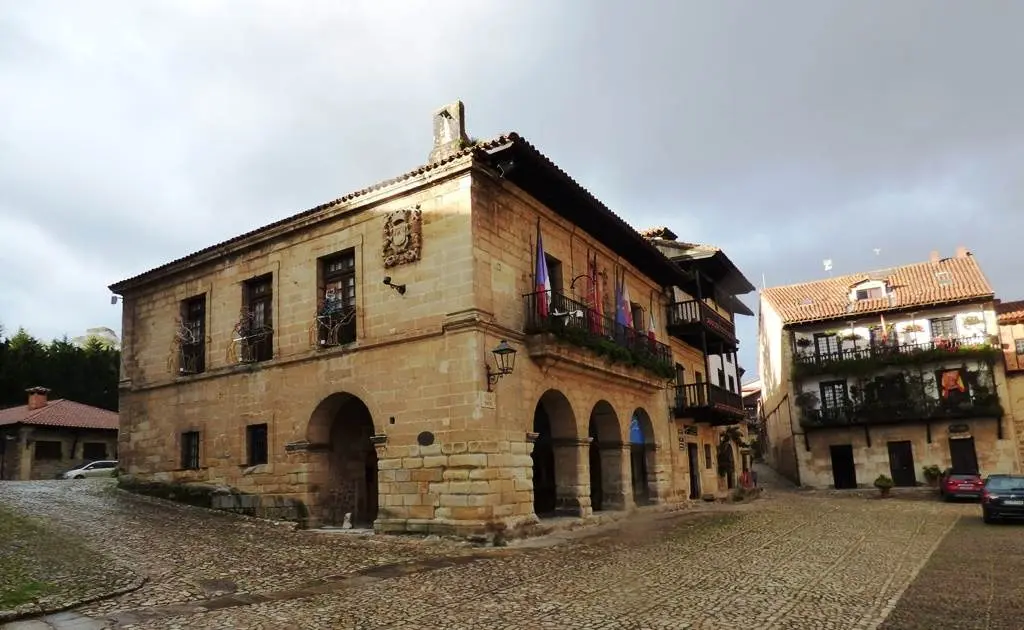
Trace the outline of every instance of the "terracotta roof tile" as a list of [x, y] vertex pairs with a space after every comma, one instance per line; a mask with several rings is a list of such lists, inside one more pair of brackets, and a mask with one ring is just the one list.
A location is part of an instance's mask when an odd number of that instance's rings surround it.
[[[917, 263], [875, 272], [852, 274], [818, 281], [763, 289], [762, 296], [779, 314], [785, 324], [801, 323], [875, 313], [917, 306], [929, 306], [975, 299], [992, 299], [994, 292], [974, 257], [969, 254], [963, 257], [948, 258], [933, 262]], [[890, 297], [851, 302], [848, 297], [851, 287], [863, 281], [872, 279], [885, 280], [891, 288]]]
[[63, 399], [49, 401], [45, 406], [29, 412], [27, 405], [0, 410], [0, 426], [20, 423], [30, 425], [75, 428], [106, 429], [119, 429], [119, 413]]
[[1007, 324], [1024, 323], [1024, 300], [1020, 300], [1009, 302], [1001, 302], [997, 304], [996, 309], [999, 324]]

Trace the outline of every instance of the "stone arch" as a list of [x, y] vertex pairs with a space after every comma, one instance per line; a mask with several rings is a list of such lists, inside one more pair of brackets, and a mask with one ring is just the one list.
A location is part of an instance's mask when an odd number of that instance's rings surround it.
[[635, 502], [639, 505], [650, 503], [656, 499], [656, 448], [653, 424], [649, 415], [642, 407], [637, 407], [631, 415], [629, 429], [630, 465], [632, 489]]
[[533, 468], [534, 513], [540, 517], [569, 513], [578, 514], [580, 509], [579, 498], [579, 486], [580, 448], [575, 415], [569, 399], [560, 390], [548, 389], [539, 399], [535, 409], [532, 431], [536, 435], [532, 454]]
[[311, 415], [307, 431], [310, 454], [309, 479], [316, 497], [315, 518], [325, 525], [343, 525], [346, 514], [351, 514], [351, 522], [354, 526], [371, 527], [377, 516], [378, 508], [377, 452], [371, 438], [376, 434], [372, 415], [366, 403], [359, 397], [346, 391], [328, 395], [318, 404]]
[[624, 509], [626, 502], [626, 489], [623, 478], [623, 445], [621, 439], [621, 430], [618, 416], [611, 404], [604, 400], [599, 400], [591, 410], [588, 432], [591, 442], [589, 446], [589, 464], [591, 507], [596, 511], [615, 509]]

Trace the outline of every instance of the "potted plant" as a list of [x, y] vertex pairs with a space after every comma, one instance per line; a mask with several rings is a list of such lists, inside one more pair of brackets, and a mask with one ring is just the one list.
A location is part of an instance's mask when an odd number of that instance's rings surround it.
[[982, 323], [982, 318], [976, 315], [967, 315], [963, 320], [963, 324], [966, 326], [974, 326], [978, 325]]
[[941, 469], [936, 465], [931, 465], [927, 466], [924, 466], [922, 470], [924, 477], [929, 486], [935, 487], [941, 477], [942, 473]]
[[920, 324], [914, 323], [905, 325], [902, 332], [907, 333], [912, 333], [923, 332], [924, 328]]
[[874, 482], [874, 486], [879, 489], [881, 498], [888, 497], [894, 484], [893, 480], [888, 475], [880, 474]]
[[810, 338], [802, 337], [796, 339], [796, 346], [802, 349], [805, 349], [811, 346], [813, 342]]

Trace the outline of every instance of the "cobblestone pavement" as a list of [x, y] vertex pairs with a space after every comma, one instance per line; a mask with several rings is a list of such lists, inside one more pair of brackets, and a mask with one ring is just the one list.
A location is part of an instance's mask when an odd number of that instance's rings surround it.
[[772, 491], [755, 503], [687, 514], [644, 515], [604, 528], [496, 549], [470, 548], [453, 543], [384, 537], [362, 539], [291, 531], [258, 522], [141, 500], [103, 487], [46, 483], [0, 486], [0, 500], [73, 526], [102, 550], [120, 555], [130, 567], [150, 576], [151, 582], [135, 593], [76, 611], [112, 628], [569, 628], [774, 628], [819, 630], [878, 627], [943, 538], [962, 519], [977, 518], [978, 507], [917, 500], [881, 500], [831, 494]]
[[961, 519], [951, 533], [946, 537], [883, 625], [883, 630], [921, 630], [939, 628], [946, 630], [1019, 630], [1024, 627], [1024, 523], [985, 525], [980, 518], [980, 509], [975, 505], [972, 514]]

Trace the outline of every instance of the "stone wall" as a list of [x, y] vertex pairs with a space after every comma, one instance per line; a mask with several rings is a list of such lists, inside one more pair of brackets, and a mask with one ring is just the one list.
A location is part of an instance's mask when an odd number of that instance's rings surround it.
[[874, 426], [870, 428], [870, 447], [863, 427], [811, 431], [808, 435], [811, 447], [809, 453], [804, 447], [802, 439], [798, 444], [797, 456], [800, 460], [801, 481], [803, 485], [820, 488], [834, 486], [829, 445], [852, 444], [858, 487], [870, 487], [879, 475], [891, 476], [887, 442], [911, 441], [915, 474], [919, 483], [924, 483], [922, 467], [933, 465], [946, 470], [950, 465], [950, 425], [966, 425], [973, 437], [981, 474], [1011, 473], [1016, 469], [1016, 454], [1006, 418], [1001, 420], [1004, 427], [1003, 440], [997, 439], [998, 429], [995, 419], [983, 419], [937, 421], [932, 424], [930, 435], [925, 425], [917, 424]]
[[[210, 254], [208, 263], [124, 298], [124, 368], [121, 404], [122, 465], [140, 482], [229, 488], [231, 497], [255, 496], [287, 506], [302, 505], [312, 526], [325, 520], [330, 499], [352, 506], [361, 481], [360, 471], [332, 468], [331, 450], [340, 455], [340, 441], [331, 439], [332, 424], [357, 421], [343, 413], [339, 396], [361, 400], [370, 418], [377, 459], [377, 530], [466, 534], [533, 523], [533, 418], [539, 404], [548, 408], [557, 432], [555, 450], [560, 505], [578, 515], [590, 515], [589, 424], [595, 408], [611, 409], [616, 430], [603, 442], [611, 456], [600, 472], [618, 507], [629, 509], [634, 505], [628, 456], [613, 455], [628, 448], [630, 417], [643, 416], [649, 437], [645, 486], [656, 503], [679, 497], [666, 381], [638, 367], [615, 364], [559, 340], [524, 337], [524, 294], [532, 291], [532, 247], [539, 217], [547, 251], [562, 261], [565, 287], [584, 269], [587, 249], [597, 250], [611, 290], [611, 265], [617, 256], [510, 185], [473, 170], [465, 159], [321, 212], [328, 219], [228, 254]], [[307, 334], [316, 306], [316, 259], [352, 247], [356, 250], [357, 340], [353, 345], [323, 350], [313, 347]], [[273, 272], [274, 359], [256, 364], [235, 364], [229, 351], [245, 279]], [[179, 378], [169, 359], [180, 301], [200, 293], [207, 294], [207, 372]], [[385, 268], [382, 257], [384, 220], [392, 210], [417, 206], [422, 213], [422, 256], [417, 262]], [[665, 341], [664, 303], [657, 286], [626, 265], [632, 300], [656, 309], [659, 340]], [[515, 370], [488, 389], [486, 366], [494, 363], [489, 350], [505, 338], [519, 350]], [[253, 468], [247, 461], [246, 426], [267, 423], [269, 462]], [[181, 435], [196, 430], [201, 436], [199, 469], [181, 470]], [[257, 509], [252, 499], [230, 498], [233, 509]], [[384, 275], [407, 288], [403, 295], [383, 283]], [[703, 363], [691, 350], [683, 361]]]

